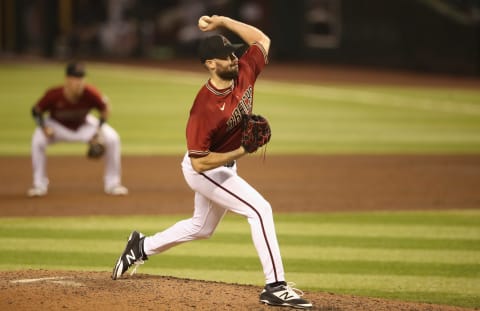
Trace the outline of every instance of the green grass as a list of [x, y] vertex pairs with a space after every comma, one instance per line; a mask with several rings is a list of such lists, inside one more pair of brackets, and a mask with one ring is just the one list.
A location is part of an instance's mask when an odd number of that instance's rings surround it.
[[[313, 291], [322, 291], [471, 307], [480, 307], [480, 210], [458, 210], [441, 212], [368, 212], [362, 213], [280, 214], [276, 216], [276, 226], [288, 279], [296, 282], [299, 287]], [[126, 238], [132, 229], [139, 229], [148, 235], [162, 230], [186, 216], [172, 216], [86, 217], [68, 218], [0, 218], [0, 252], [9, 255], [0, 257], [0, 270], [31, 269], [55, 269], [109, 271], [124, 246]], [[253, 245], [246, 220], [233, 214], [228, 214], [211, 239], [191, 242], [176, 247], [160, 255], [154, 256], [141, 268], [141, 272], [161, 275], [259, 285], [263, 284], [263, 273]]]
[[[338, 153], [480, 153], [480, 90], [468, 90], [443, 88], [409, 87], [312, 85], [266, 81], [261, 76], [256, 86], [254, 113], [265, 115], [271, 123], [273, 134], [268, 153], [300, 153], [313, 154]], [[92, 63], [89, 67], [88, 81], [94, 84], [110, 98], [113, 110], [110, 122], [121, 134], [123, 151], [126, 154], [181, 154], [185, 149], [185, 126], [190, 108], [197, 91], [206, 80], [207, 74], [198, 74]], [[34, 124], [30, 116], [30, 109], [46, 88], [63, 82], [63, 64], [36, 65], [2, 64], [0, 68], [0, 113], [2, 120], [0, 127], [0, 155], [28, 155]], [[82, 151], [84, 146], [61, 144], [48, 149], [51, 154], [77, 154]]]

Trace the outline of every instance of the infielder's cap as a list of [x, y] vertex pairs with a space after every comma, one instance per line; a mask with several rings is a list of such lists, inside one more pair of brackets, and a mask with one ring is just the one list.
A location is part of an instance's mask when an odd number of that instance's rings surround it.
[[224, 59], [238, 49], [244, 45], [242, 44], [232, 44], [227, 38], [222, 35], [214, 35], [205, 38], [200, 42], [198, 51], [201, 63], [203, 63], [207, 60], [217, 58]]
[[66, 76], [75, 77], [84, 77], [86, 73], [84, 64], [80, 62], [71, 62], [67, 64], [66, 69]]

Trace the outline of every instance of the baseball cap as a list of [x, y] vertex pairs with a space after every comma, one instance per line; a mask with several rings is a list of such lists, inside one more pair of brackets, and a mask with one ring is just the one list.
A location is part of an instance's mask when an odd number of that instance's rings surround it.
[[201, 61], [203, 64], [207, 60], [217, 58], [221, 59], [225, 58], [238, 49], [244, 45], [242, 44], [232, 44], [227, 38], [222, 35], [214, 35], [205, 38], [200, 42], [198, 52]]
[[84, 77], [86, 73], [84, 64], [80, 62], [71, 62], [67, 64], [66, 69], [66, 76], [77, 77]]

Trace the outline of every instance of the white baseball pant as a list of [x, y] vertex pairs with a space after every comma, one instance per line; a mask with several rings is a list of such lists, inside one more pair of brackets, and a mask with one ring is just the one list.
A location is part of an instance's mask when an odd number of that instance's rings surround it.
[[147, 256], [157, 254], [181, 243], [199, 239], [210, 238], [220, 221], [228, 210], [246, 217], [250, 225], [252, 238], [263, 268], [267, 284], [279, 281], [284, 281], [284, 270], [275, 230], [271, 206], [256, 190], [237, 174], [236, 164], [232, 167], [219, 167], [199, 174], [192, 168], [190, 159], [186, 153], [182, 163], [183, 174], [189, 186], [195, 191], [194, 202], [194, 212], [192, 218], [180, 221], [169, 228], [152, 236], [146, 237], [144, 243], [144, 251]]
[[[37, 127], [34, 132], [32, 138], [31, 152], [33, 171], [33, 185], [36, 187], [47, 189], [49, 182], [46, 170], [47, 163], [46, 154], [46, 149], [49, 145], [61, 142], [82, 142], [87, 143], [93, 136], [98, 128], [99, 120], [92, 115], [87, 115], [86, 122], [76, 130], [69, 129], [51, 118], [45, 118], [45, 125], [53, 129], [54, 135], [52, 139], [47, 139], [41, 128]], [[104, 185], [106, 189], [119, 185], [121, 181], [121, 147], [119, 135], [112, 127], [105, 123], [101, 127], [100, 135], [102, 135], [104, 140], [106, 150], [105, 155]]]

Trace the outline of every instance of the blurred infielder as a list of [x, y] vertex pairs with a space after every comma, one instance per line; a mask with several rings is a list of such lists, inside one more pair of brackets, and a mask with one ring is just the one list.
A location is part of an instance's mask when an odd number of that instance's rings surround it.
[[[104, 190], [109, 195], [126, 195], [129, 191], [121, 183], [120, 138], [116, 131], [106, 123], [109, 113], [109, 108], [106, 98], [101, 95], [98, 90], [91, 85], [86, 84], [84, 80], [85, 72], [84, 64], [79, 62], [71, 62], [66, 67], [66, 75], [64, 85], [49, 89], [32, 109], [32, 115], [37, 125], [32, 138], [31, 152], [33, 169], [33, 187], [29, 189], [27, 195], [31, 197], [43, 196], [47, 194], [49, 182], [46, 170], [46, 148], [51, 144], [62, 142], [84, 142], [89, 144], [88, 157], [105, 157]], [[97, 109], [100, 115], [99, 119], [90, 114], [91, 109]], [[46, 118], [42, 115], [47, 112], [50, 115]]]
[[216, 35], [205, 38], [200, 44], [199, 51], [200, 59], [210, 74], [210, 78], [198, 93], [192, 106], [186, 130], [187, 146], [188, 150], [182, 162], [182, 170], [187, 183], [195, 192], [193, 217], [179, 222], [164, 231], [147, 237], [136, 231], [131, 233], [124, 251], [114, 266], [112, 278], [117, 279], [134, 264], [142, 264], [149, 256], [163, 252], [172, 247], [188, 241], [210, 237], [227, 211], [231, 211], [246, 217], [250, 225], [252, 238], [262, 265], [266, 281], [266, 285], [260, 295], [260, 301], [272, 305], [300, 308], [311, 308], [312, 304], [301, 297], [302, 293], [285, 282], [284, 269], [275, 230], [271, 206], [256, 190], [237, 174], [236, 160], [268, 142], [270, 135], [269, 127], [260, 126], [253, 131], [263, 133], [259, 143], [251, 143], [251, 134], [247, 134], [250, 122], [263, 124], [267, 123], [265, 119], [258, 116], [252, 117], [254, 85], [257, 77], [267, 63], [270, 40], [264, 33], [254, 27], [226, 17], [215, 16], [204, 16], [199, 21], [199, 28], [203, 31], [212, 31], [222, 27], [238, 34], [250, 47], [239, 60], [233, 52], [240, 46], [232, 45], [224, 36]]

